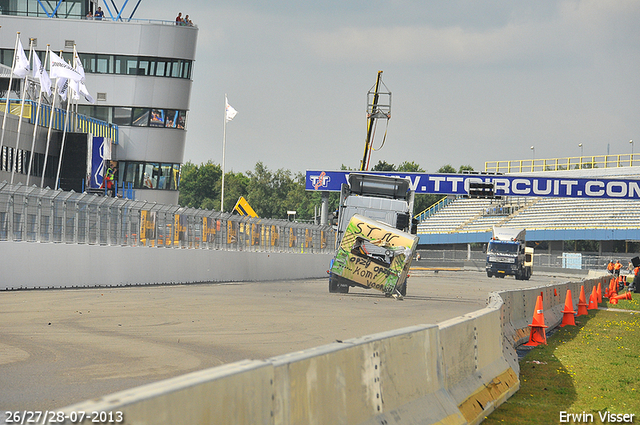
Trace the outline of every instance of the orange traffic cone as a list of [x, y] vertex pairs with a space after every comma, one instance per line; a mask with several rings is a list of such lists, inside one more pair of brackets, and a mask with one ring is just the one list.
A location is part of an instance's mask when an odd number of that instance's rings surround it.
[[604, 297], [607, 298], [609, 297], [611, 289], [612, 283], [611, 285], [611, 280], [610, 282], [606, 289], [605, 290]]
[[632, 300], [632, 296], [630, 292], [626, 292], [625, 294], [617, 295], [611, 298], [610, 301], [611, 304], [618, 304], [618, 300]]
[[596, 289], [595, 285], [594, 287], [593, 285], [589, 300], [587, 309], [590, 310], [597, 309], [598, 307]]
[[571, 290], [567, 290], [565, 302], [565, 306], [563, 311], [563, 318], [560, 327], [565, 327], [563, 326], [570, 325], [575, 326], [575, 318], [574, 320], [575, 312], [573, 309], [571, 293]]
[[588, 315], [586, 298], [585, 296], [584, 287], [582, 284], [581, 288], [578, 305], [578, 316], [584, 315]]
[[609, 292], [609, 300], [611, 300], [611, 298], [616, 296], [617, 294], [618, 296], [618, 279], [615, 279], [611, 285], [611, 289]]
[[536, 346], [540, 344], [547, 344], [546, 337], [545, 328], [548, 328], [544, 323], [544, 317], [542, 296], [538, 296], [536, 303], [535, 309], [532, 322], [529, 326], [531, 328], [529, 342], [524, 346]]
[[602, 295], [601, 286], [601, 282], [598, 282], [596, 293], [597, 295], [598, 304], [602, 303]]

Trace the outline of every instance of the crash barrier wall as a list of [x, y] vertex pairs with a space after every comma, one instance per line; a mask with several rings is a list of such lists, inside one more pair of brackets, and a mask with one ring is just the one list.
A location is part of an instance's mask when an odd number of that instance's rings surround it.
[[333, 253], [335, 244], [335, 233], [331, 227], [283, 220], [254, 218], [215, 211], [190, 208], [88, 194], [30, 187], [19, 184], [13, 186], [3, 181], [0, 185], [0, 241], [55, 243], [139, 247], [159, 247], [173, 249], [208, 249], [278, 252], [313, 253]]
[[3, 271], [0, 289], [53, 288], [255, 280], [296, 279], [324, 276], [334, 252], [335, 233], [330, 227], [294, 222], [244, 217], [212, 211], [54, 190], [6, 184], [0, 182], [0, 266]]
[[420, 325], [349, 340], [259, 361], [243, 361], [182, 376], [81, 403], [62, 409], [68, 414], [79, 411], [121, 412], [127, 423], [148, 424], [196, 423], [203, 424], [382, 424], [418, 423], [433, 424], [476, 424], [519, 389], [519, 367], [515, 347], [528, 337], [528, 325], [532, 320], [537, 296], [543, 292], [545, 323], [551, 327], [560, 323], [567, 288], [571, 290], [576, 308], [582, 285], [587, 295], [598, 282], [606, 283], [608, 277], [580, 282], [572, 282], [529, 289], [490, 293], [486, 308], [436, 325]]
[[611, 276], [602, 276], [598, 278], [584, 280], [579, 282], [571, 282], [515, 291], [506, 291], [496, 293], [504, 300], [504, 315], [502, 324], [505, 336], [509, 344], [516, 347], [527, 341], [529, 337], [529, 330], [528, 325], [532, 322], [533, 314], [538, 296], [542, 295], [543, 301], [545, 325], [552, 328], [561, 323], [564, 309], [567, 290], [571, 290], [574, 311], [578, 312], [578, 305], [581, 288], [584, 288], [587, 305], [592, 291], [600, 283], [603, 294], [610, 282]]
[[155, 284], [175, 284], [209, 282], [260, 281], [283, 280], [325, 277], [333, 254], [319, 254], [311, 255], [287, 252], [257, 252], [192, 249], [169, 249], [70, 244], [53, 244], [0, 241], [0, 268], [2, 275], [0, 282], [0, 290], [125, 286]]

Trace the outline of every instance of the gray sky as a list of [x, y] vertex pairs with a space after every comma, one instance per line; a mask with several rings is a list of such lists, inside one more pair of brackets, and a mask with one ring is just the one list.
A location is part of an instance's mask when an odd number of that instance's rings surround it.
[[[367, 92], [374, 85], [378, 69], [383, 71], [383, 81], [392, 93], [392, 114], [384, 147], [372, 153], [371, 166], [381, 160], [398, 165], [404, 161], [415, 161], [429, 173], [448, 163], [456, 167], [465, 163], [483, 171], [485, 161], [580, 156], [579, 142], [585, 155], [629, 154], [633, 146], [628, 141], [635, 138], [634, 152], [640, 153], [640, 26], [640, 2], [636, 0], [492, 1], [334, 0], [319, 1], [291, 0], [214, 2], [209, 0], [187, 0], [181, 1], [143, 0], [135, 17], [173, 20], [179, 11], [188, 15], [199, 28], [185, 158], [197, 164], [210, 160], [221, 164], [225, 92], [238, 114], [227, 126], [226, 169], [241, 172], [252, 170], [258, 160], [272, 170], [340, 169], [341, 163], [356, 169], [364, 152]], [[379, 120], [374, 145], [379, 146], [387, 123]]]

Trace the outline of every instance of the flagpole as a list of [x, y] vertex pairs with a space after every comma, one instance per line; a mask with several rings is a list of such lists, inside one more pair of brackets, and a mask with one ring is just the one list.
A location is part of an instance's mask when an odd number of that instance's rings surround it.
[[[62, 161], [65, 143], [67, 129], [69, 118], [69, 110], [70, 100], [73, 99], [73, 94], [70, 98], [69, 96], [71, 93], [72, 88], [70, 86], [67, 90], [67, 104], [64, 125], [62, 139], [57, 170], [56, 177], [54, 184], [54, 189], [58, 190], [59, 186], [59, 181]], [[77, 53], [76, 50], [76, 46], [74, 43], [74, 68], [75, 66], [76, 57]], [[57, 83], [56, 86], [57, 89]]]
[[12, 63], [10, 76], [8, 88], [7, 92], [7, 96], [5, 109], [5, 113], [3, 118], [1, 134], [0, 139], [0, 157], [2, 154], [4, 143], [5, 128], [7, 116], [9, 114], [10, 102], [10, 95], [13, 78], [13, 70], [14, 70], [17, 53], [18, 44], [20, 33], [21, 32], [17, 32], [13, 58]]
[[44, 188], [44, 181], [46, 172], [46, 168], [48, 160], [48, 155], [52, 130], [53, 122], [55, 114], [55, 107], [58, 89], [57, 80], [54, 89], [53, 98], [51, 107], [51, 111], [48, 130], [47, 137], [44, 160], [43, 171], [42, 169], [41, 186], [39, 187]]
[[224, 213], [224, 194], [225, 172], [225, 161], [226, 139], [226, 134], [227, 112], [227, 96], [225, 93], [225, 104], [223, 120], [224, 124], [223, 125], [223, 142], [222, 165], [222, 179], [221, 202], [221, 206], [220, 211]]
[[[19, 149], [19, 144], [21, 133], [21, 127], [23, 119], [24, 108], [24, 104], [26, 95], [28, 76], [25, 76], [24, 81], [22, 94], [21, 99], [21, 104], [19, 120], [17, 132], [16, 147], [16, 154], [14, 157], [18, 155]], [[13, 185], [15, 172], [17, 171], [17, 164], [14, 158], [14, 166], [12, 169], [10, 184]], [[28, 60], [29, 64], [31, 61], [33, 50], [33, 38], [30, 38], [30, 47]]]
[[[34, 125], [34, 129], [32, 141], [31, 151], [28, 171], [27, 172], [27, 180], [26, 185], [28, 186], [29, 184], [32, 167], [33, 162], [36, 137], [37, 133], [39, 119], [39, 115], [41, 107], [42, 95], [42, 86], [39, 92], [39, 94]], [[45, 64], [47, 60], [49, 53], [49, 45], [47, 45], [45, 56]]]

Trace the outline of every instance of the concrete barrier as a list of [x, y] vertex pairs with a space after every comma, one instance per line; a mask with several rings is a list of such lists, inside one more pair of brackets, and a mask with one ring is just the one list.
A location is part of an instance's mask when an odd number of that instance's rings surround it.
[[586, 281], [490, 294], [487, 308], [435, 325], [420, 325], [348, 340], [261, 361], [244, 361], [189, 374], [70, 406], [61, 410], [68, 414], [76, 411], [119, 412], [127, 425], [188, 423], [209, 424], [270, 424], [279, 425], [302, 424], [401, 424], [412, 423], [435, 424], [477, 424], [519, 389], [519, 370], [515, 347], [527, 338], [536, 298], [543, 291], [546, 324], [554, 326], [560, 323], [566, 289], [571, 289], [577, 299], [582, 284], [588, 292], [603, 278]]
[[597, 278], [589, 279], [578, 282], [570, 282], [516, 291], [504, 291], [494, 293], [505, 301], [504, 318], [502, 325], [504, 333], [510, 345], [516, 347], [521, 344], [528, 341], [530, 332], [528, 326], [532, 320], [537, 298], [542, 292], [545, 323], [550, 329], [561, 324], [567, 289], [571, 291], [574, 311], [577, 311], [580, 292], [580, 287], [584, 287], [587, 303], [592, 290], [599, 282], [603, 291], [608, 284], [610, 277], [602, 276]]
[[[0, 270], [4, 271], [0, 284], [0, 290], [49, 288], [97, 287], [160, 284], [174, 284], [208, 282], [259, 281], [268, 276], [270, 280], [285, 280], [324, 277], [333, 254], [301, 254], [277, 252], [257, 252], [196, 249], [183, 249], [42, 243], [32, 242], [2, 242], [0, 244]], [[34, 262], [30, 268], [28, 261]]]

